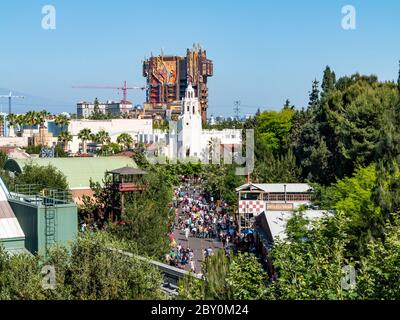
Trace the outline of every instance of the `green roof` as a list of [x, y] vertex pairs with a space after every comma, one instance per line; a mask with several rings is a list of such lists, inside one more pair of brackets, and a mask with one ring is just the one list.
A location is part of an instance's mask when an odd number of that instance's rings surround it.
[[47, 158], [25, 159], [11, 159], [7, 161], [4, 167], [7, 170], [13, 172], [21, 173], [25, 164], [29, 164], [31, 163], [43, 166], [51, 165], [63, 172], [67, 179], [70, 189], [86, 188], [90, 186], [90, 178], [95, 182], [103, 182], [105, 172], [129, 166], [135, 168], [137, 167], [133, 159], [126, 157], [117, 157], [92, 157], [82, 158], [78, 157], [70, 158]]

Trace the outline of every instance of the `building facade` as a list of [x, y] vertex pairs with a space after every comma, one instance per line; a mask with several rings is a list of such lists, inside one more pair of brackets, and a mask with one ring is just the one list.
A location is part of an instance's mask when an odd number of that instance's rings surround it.
[[68, 127], [68, 131], [72, 136], [72, 141], [68, 145], [68, 149], [73, 153], [79, 153], [82, 141], [78, 138], [79, 132], [83, 129], [90, 129], [93, 134], [97, 134], [99, 131], [103, 130], [109, 133], [112, 142], [116, 142], [118, 136], [123, 133], [127, 133], [131, 135], [135, 142], [138, 142], [138, 133], [146, 133], [144, 134], [152, 133], [153, 129], [152, 119], [121, 119], [99, 120], [89, 120], [84, 119], [80, 120], [71, 120], [71, 121]]
[[[95, 106], [94, 103], [88, 102], [81, 102], [77, 103], [77, 114], [78, 118], [88, 118], [93, 114], [95, 110]], [[104, 103], [99, 103], [98, 107], [99, 109], [98, 110], [103, 113], [106, 114], [106, 104]]]
[[[201, 107], [199, 101], [191, 84], [190, 83], [181, 102], [181, 108], [182, 112], [177, 121], [171, 121], [169, 132], [162, 132], [154, 130], [151, 134], [140, 133], [138, 138], [140, 142], [158, 143], [158, 150], [162, 150], [157, 153], [170, 159], [175, 159], [182, 160], [190, 158], [199, 160], [204, 163], [208, 163], [213, 160], [213, 155], [225, 156], [225, 154], [231, 154], [231, 158], [234, 153], [237, 153], [242, 146], [242, 131], [234, 129], [216, 130], [203, 130], [202, 125]], [[217, 163], [220, 164], [220, 159], [216, 159]]]
[[238, 196], [238, 207], [237, 211], [239, 224], [243, 228], [251, 226], [253, 219], [264, 212], [268, 215], [269, 212], [292, 212], [302, 206], [307, 206], [311, 205], [312, 193], [312, 188], [307, 184], [301, 183], [257, 184], [249, 183], [241, 186], [236, 189]]
[[162, 54], [158, 56], [153, 56], [145, 61], [143, 65], [143, 76], [146, 77], [148, 86], [146, 103], [144, 107], [147, 110], [164, 110], [184, 98], [187, 87], [191, 83], [194, 89], [196, 95], [199, 99], [200, 106], [203, 123], [206, 123], [208, 103], [208, 95], [207, 78], [213, 76], [213, 64], [212, 60], [207, 59], [207, 53], [197, 45], [187, 51], [185, 56], [165, 56]]
[[[132, 109], [132, 103], [128, 101], [122, 101], [118, 102], [112, 101], [106, 101], [108, 102], [98, 104], [98, 111], [104, 114], [118, 115], [123, 114], [128, 114]], [[78, 102], [77, 105], [77, 114], [78, 118], [82, 119], [86, 119], [93, 115], [95, 111], [95, 107], [94, 103], [88, 102]]]

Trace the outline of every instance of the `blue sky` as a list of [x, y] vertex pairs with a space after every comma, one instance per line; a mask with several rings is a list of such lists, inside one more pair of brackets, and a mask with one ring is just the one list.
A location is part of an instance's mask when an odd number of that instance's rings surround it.
[[[200, 43], [207, 51], [209, 58], [214, 59], [214, 77], [209, 79], [210, 105], [209, 114], [220, 115], [233, 115], [233, 101], [238, 100], [242, 102], [242, 114], [253, 113], [259, 107], [263, 109], [280, 109], [287, 97], [298, 107], [306, 106], [312, 79], [321, 78], [324, 67], [329, 64], [339, 76], [356, 72], [377, 74], [381, 80], [397, 80], [398, 64], [400, 57], [400, 1], [394, 0], [335, 1], [309, 0], [305, 1], [287, 0], [274, 1], [264, 0], [201, 0], [154, 0], [150, 1], [124, 0], [103, 1], [87, 0], [2, 0], [0, 4], [0, 88], [10, 89], [47, 100], [47, 108], [52, 112], [74, 111], [77, 100], [116, 99], [122, 97], [113, 91], [80, 90], [72, 89], [73, 85], [121, 84], [126, 79], [130, 85], [144, 85], [146, 80], [142, 77], [142, 62], [145, 57], [160, 52], [161, 47], [166, 54], [182, 55], [194, 43]], [[57, 12], [57, 30], [47, 32], [41, 28], [41, 8], [47, 4], [55, 5]], [[352, 4], [357, 10], [357, 30], [345, 30], [341, 28], [342, 6]], [[145, 98], [144, 93], [131, 91], [129, 98], [136, 104], [142, 104]], [[19, 100], [15, 107], [21, 111], [29, 107]], [[4, 107], [7, 101], [0, 101]]]

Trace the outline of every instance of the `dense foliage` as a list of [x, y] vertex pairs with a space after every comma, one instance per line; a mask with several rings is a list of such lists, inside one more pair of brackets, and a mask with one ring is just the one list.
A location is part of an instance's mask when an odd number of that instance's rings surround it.
[[247, 253], [238, 255], [231, 258], [227, 258], [222, 250], [205, 260], [202, 266], [204, 280], [197, 279], [190, 275], [183, 279], [179, 284], [180, 299], [213, 300], [248, 300], [261, 299], [265, 297], [267, 281], [265, 273], [262, 268], [256, 257]]
[[[89, 234], [83, 235], [75, 241], [69, 251], [63, 247], [55, 247], [50, 250], [48, 257], [34, 256], [23, 254], [9, 256], [0, 246], [0, 299], [25, 300], [39, 299], [86, 300], [162, 299], [166, 298], [161, 289], [162, 277], [158, 270], [147, 262], [122, 254], [114, 249], [125, 246], [120, 242], [110, 241], [106, 235], [98, 233], [93, 235]], [[43, 286], [43, 280], [44, 276], [41, 271], [44, 265], [55, 266], [56, 288], [52, 290], [46, 290]]]
[[21, 185], [34, 185], [38, 186], [39, 191], [46, 189], [50, 189], [63, 191], [67, 191], [69, 188], [66, 176], [59, 170], [51, 165], [45, 166], [41, 166], [31, 163], [27, 163], [23, 168], [23, 172], [16, 176], [14, 183]]

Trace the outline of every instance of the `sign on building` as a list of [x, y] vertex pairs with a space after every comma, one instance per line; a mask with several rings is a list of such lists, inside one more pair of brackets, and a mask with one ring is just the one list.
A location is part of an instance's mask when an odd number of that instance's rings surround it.
[[294, 206], [293, 203], [267, 203], [267, 211], [292, 211], [294, 210]]

